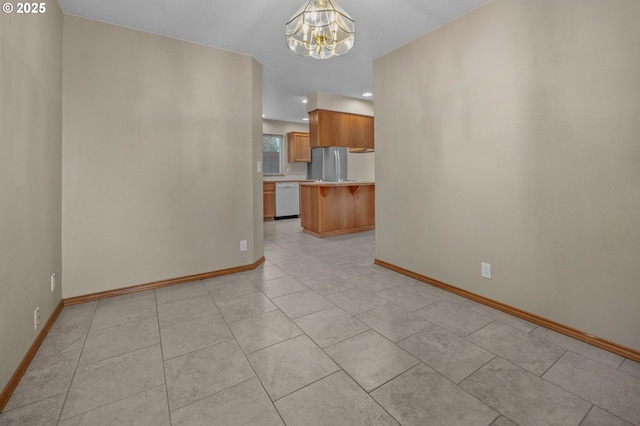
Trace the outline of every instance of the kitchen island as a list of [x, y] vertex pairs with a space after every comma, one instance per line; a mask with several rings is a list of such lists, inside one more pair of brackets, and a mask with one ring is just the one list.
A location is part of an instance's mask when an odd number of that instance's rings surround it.
[[301, 182], [300, 187], [300, 215], [303, 232], [321, 238], [375, 229], [375, 182]]

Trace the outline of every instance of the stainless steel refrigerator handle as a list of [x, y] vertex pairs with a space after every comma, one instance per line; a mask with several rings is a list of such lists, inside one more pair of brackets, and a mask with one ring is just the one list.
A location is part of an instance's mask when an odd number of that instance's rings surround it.
[[334, 152], [335, 166], [337, 176], [337, 180], [339, 183], [341, 179], [340, 162], [340, 155], [338, 150], [336, 149]]

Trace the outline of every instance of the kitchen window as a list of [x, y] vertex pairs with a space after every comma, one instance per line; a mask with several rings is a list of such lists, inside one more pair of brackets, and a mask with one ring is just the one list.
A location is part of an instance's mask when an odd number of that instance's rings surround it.
[[282, 175], [282, 169], [283, 135], [263, 134], [263, 175]]

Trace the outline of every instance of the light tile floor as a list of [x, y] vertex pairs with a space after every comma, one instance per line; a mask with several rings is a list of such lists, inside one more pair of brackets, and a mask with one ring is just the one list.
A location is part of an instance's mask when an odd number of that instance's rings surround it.
[[301, 233], [298, 219], [265, 223], [265, 264], [252, 271], [91, 302], [64, 308], [0, 417], [0, 425], [285, 425], [640, 425], [640, 364], [374, 265], [374, 231], [319, 240]]

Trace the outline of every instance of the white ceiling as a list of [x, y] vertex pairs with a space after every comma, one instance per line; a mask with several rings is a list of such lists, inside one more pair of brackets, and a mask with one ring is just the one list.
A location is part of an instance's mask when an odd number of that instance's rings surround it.
[[488, 1], [487, 0], [343, 0], [339, 3], [356, 22], [356, 42], [354, 48], [344, 56], [321, 60], [297, 56], [286, 47], [284, 35], [285, 24], [304, 2], [303, 0], [57, 0], [65, 13], [220, 48], [253, 56], [263, 67], [263, 112], [266, 119], [299, 122], [308, 115], [301, 101], [306, 95], [318, 91], [359, 98], [367, 91], [373, 91], [373, 60]]

